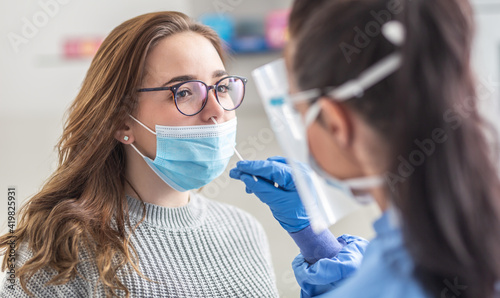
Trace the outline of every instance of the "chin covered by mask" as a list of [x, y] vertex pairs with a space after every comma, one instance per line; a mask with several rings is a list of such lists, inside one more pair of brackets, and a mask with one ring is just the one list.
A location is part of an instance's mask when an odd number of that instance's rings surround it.
[[157, 125], [154, 132], [134, 117], [129, 116], [150, 132], [156, 135], [157, 146], [156, 151], [156, 156], [154, 160], [144, 155], [132, 144], [131, 145], [143, 158], [153, 171], [167, 184], [174, 189], [181, 192], [199, 188], [207, 184], [222, 174], [234, 152], [237, 122], [236, 118], [220, 124], [192, 126], [165, 126]]

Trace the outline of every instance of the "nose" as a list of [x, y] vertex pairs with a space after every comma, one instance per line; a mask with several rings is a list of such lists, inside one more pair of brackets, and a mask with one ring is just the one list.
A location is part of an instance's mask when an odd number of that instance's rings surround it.
[[215, 118], [218, 122], [223, 118], [225, 110], [222, 107], [217, 101], [217, 100], [214, 89], [208, 91], [208, 95], [207, 102], [204, 108], [201, 112], [201, 116], [203, 120], [204, 121], [212, 123], [211, 117]]

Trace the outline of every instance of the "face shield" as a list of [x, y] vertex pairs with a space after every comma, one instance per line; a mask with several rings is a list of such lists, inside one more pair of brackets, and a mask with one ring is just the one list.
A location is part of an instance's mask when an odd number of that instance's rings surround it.
[[331, 185], [309, 168], [309, 151], [306, 136], [306, 128], [301, 116], [294, 107], [289, 97], [287, 75], [284, 60], [281, 59], [256, 69], [252, 73], [259, 91], [267, 115], [277, 139], [292, 170], [295, 184], [309, 218], [313, 230], [318, 233], [324, 230], [344, 216], [360, 206], [352, 200], [340, 189]]
[[[385, 58], [366, 70], [357, 78], [338, 87], [325, 90], [314, 89], [301, 92], [290, 96], [286, 68], [283, 58], [258, 68], [251, 73], [255, 81], [266, 112], [277, 139], [292, 170], [295, 184], [308, 216], [313, 230], [318, 233], [334, 224], [340, 219], [360, 207], [361, 203], [352, 199], [354, 186], [359, 185], [376, 185], [380, 183], [380, 177], [366, 177], [342, 181], [331, 178], [320, 169], [311, 158], [308, 146], [307, 133], [307, 127], [317, 118], [320, 108], [317, 103], [311, 104], [311, 100], [324, 95], [342, 101], [362, 95], [364, 91], [384, 79], [398, 69], [401, 63], [401, 57], [399, 53], [395, 53]], [[397, 44], [403, 41], [403, 28], [399, 22], [389, 22], [383, 28], [384, 34], [390, 41]], [[296, 105], [305, 104], [310, 105], [304, 117], [296, 110]], [[311, 170], [311, 164], [315, 170]]]

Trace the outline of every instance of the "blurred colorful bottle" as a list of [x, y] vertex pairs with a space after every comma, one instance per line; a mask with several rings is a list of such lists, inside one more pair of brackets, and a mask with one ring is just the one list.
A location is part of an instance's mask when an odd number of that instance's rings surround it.
[[63, 44], [63, 55], [65, 59], [77, 59], [92, 58], [95, 54], [100, 46], [104, 38], [98, 37], [90, 37], [92, 38], [84, 37], [73, 37], [65, 40]]
[[266, 40], [269, 48], [274, 49], [282, 49], [284, 46], [288, 38], [287, 33], [288, 21], [290, 10], [277, 10], [269, 13], [266, 19]]
[[210, 27], [216, 31], [220, 38], [228, 44], [231, 43], [234, 36], [234, 21], [230, 16], [218, 14], [204, 14], [198, 19], [201, 23]]

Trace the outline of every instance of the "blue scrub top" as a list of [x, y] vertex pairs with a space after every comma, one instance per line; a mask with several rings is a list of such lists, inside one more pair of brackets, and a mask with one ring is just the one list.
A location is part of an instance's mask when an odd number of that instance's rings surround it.
[[365, 252], [366, 240], [358, 237], [344, 235], [338, 238], [346, 243], [344, 247], [335, 257], [328, 259], [321, 259], [313, 264], [308, 264], [300, 253], [292, 263], [297, 281], [302, 288], [301, 297], [335, 297], [364, 298], [371, 297], [398, 298], [402, 297], [409, 298], [415, 298], [428, 297], [412, 275], [414, 264], [404, 245], [402, 234], [396, 223], [395, 218], [391, 210], [385, 212], [382, 217], [374, 223], [374, 228], [377, 234], [376, 238], [368, 244]]

